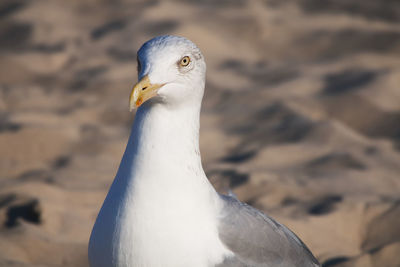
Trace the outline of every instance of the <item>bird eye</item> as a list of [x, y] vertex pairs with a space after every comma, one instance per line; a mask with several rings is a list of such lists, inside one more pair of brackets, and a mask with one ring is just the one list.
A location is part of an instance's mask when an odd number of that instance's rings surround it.
[[180, 66], [184, 67], [189, 65], [190, 61], [190, 57], [188, 56], [186, 56], [181, 59], [179, 65], [180, 63]]

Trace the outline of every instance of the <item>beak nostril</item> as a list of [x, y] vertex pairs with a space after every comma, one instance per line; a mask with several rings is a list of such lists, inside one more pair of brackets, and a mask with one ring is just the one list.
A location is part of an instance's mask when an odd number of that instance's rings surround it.
[[147, 86], [146, 86], [142, 88], [142, 92], [143, 91], [148, 88], [147, 87]]

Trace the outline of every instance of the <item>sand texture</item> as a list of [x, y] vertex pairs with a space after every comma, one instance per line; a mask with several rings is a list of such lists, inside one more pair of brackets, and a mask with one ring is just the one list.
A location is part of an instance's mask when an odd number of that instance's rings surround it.
[[144, 41], [161, 34], [173, 34], [185, 36], [198, 44], [206, 58], [208, 69], [201, 121], [201, 149], [204, 168], [212, 183], [222, 192], [232, 189], [238, 198], [266, 212], [292, 229], [301, 237], [325, 267], [400, 267], [400, 0], [347, 0], [181, 1], [107, 1], [1, 0], [0, 8], [0, 266], [24, 267], [29, 266], [87, 266], [87, 243], [95, 218], [115, 174], [125, 147], [134, 115], [128, 111], [128, 97], [133, 84], [137, 81], [136, 66], [136, 51]]

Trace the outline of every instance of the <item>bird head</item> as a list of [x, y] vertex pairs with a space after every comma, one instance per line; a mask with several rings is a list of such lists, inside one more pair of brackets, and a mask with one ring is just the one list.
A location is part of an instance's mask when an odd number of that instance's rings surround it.
[[191, 105], [200, 103], [204, 92], [205, 75], [206, 67], [202, 53], [196, 45], [188, 39], [181, 37], [167, 35], [154, 38], [144, 43], [137, 53], [138, 67], [138, 77], [139, 81], [133, 88], [129, 99], [130, 110], [140, 107], [144, 102], [154, 102], [177, 105], [187, 104]]

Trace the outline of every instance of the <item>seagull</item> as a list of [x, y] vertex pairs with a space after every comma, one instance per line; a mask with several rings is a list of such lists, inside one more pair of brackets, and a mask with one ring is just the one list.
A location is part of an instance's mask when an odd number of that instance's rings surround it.
[[232, 197], [217, 193], [207, 178], [202, 166], [199, 148], [199, 123], [201, 104], [204, 92], [206, 67], [203, 55], [197, 46], [186, 38], [168, 35], [154, 38], [144, 43], [138, 52], [138, 75], [139, 81], [133, 88], [129, 99], [130, 109], [136, 109], [136, 114], [126, 148], [117, 173], [95, 222], [89, 242], [88, 254], [91, 267], [165, 267], [247, 266], [252, 267], [312, 267], [321, 266], [303, 242], [289, 229], [260, 211]]

